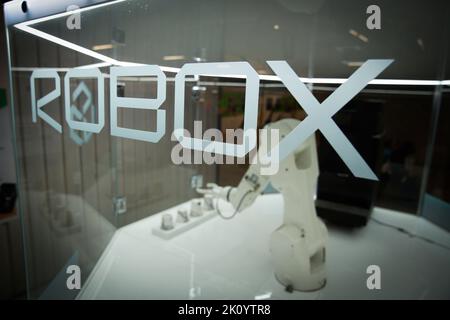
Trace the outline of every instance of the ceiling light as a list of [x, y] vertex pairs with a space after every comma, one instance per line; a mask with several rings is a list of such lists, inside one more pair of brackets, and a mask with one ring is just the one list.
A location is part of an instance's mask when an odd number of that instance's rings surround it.
[[360, 61], [343, 61], [341, 62], [349, 67], [358, 67], [362, 66], [364, 62]]
[[185, 56], [183, 55], [166, 55], [168, 56], [164, 56], [163, 59], [165, 61], [172, 61], [185, 60]]
[[98, 51], [112, 49], [113, 47], [113, 45], [111, 44], [103, 44], [99, 45], [96, 45], [91, 48], [95, 51]]
[[369, 41], [368, 37], [364, 35], [359, 33], [356, 31], [352, 29], [350, 29], [349, 32], [351, 35], [366, 43], [370, 42]]
[[368, 43], [368, 41], [369, 41], [367, 37], [361, 34], [359, 34], [358, 37], [360, 40], [366, 43]]

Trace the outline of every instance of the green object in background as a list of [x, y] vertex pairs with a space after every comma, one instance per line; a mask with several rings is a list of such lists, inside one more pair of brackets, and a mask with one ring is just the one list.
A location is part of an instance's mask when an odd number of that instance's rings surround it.
[[7, 104], [6, 94], [6, 90], [4, 89], [0, 89], [0, 108], [5, 107]]

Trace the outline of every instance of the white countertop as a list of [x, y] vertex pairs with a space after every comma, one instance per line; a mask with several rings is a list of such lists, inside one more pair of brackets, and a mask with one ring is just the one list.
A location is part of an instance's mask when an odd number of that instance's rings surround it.
[[[98, 263], [83, 286], [78, 298], [83, 299], [256, 299], [351, 299], [450, 299], [450, 251], [422, 240], [370, 221], [366, 227], [355, 229], [329, 227], [329, 241], [326, 262], [328, 275], [326, 286], [319, 291], [307, 293], [301, 292], [288, 293], [274, 278], [269, 249], [270, 233], [281, 224], [283, 204], [281, 195], [260, 195], [253, 205], [229, 221], [215, 217], [170, 240], [164, 240], [151, 234], [152, 228], [160, 225], [160, 215], [189, 204], [186, 203], [141, 220], [117, 230]], [[373, 217], [450, 246], [450, 234], [421, 218], [375, 207]], [[368, 290], [366, 284], [366, 267], [373, 264], [381, 267], [381, 290]], [[232, 209], [223, 201], [220, 205], [225, 215]]]

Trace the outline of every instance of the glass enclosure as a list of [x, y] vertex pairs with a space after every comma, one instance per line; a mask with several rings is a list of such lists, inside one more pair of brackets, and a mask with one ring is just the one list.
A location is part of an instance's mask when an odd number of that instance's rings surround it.
[[[449, 86], [450, 72], [448, 58], [450, 3], [444, 0], [422, 1], [378, 1], [382, 11], [381, 29], [368, 30], [366, 9], [371, 1], [281, 0], [266, 1], [178, 0], [127, 0], [123, 1], [62, 1], [69, 11], [39, 13], [38, 20], [23, 17], [7, 26], [21, 213], [25, 238], [29, 298], [61, 297], [61, 283], [65, 281], [65, 265], [80, 264], [83, 283], [89, 276], [118, 229], [198, 196], [195, 189], [199, 182], [237, 186], [249, 164], [176, 164], [173, 160], [174, 147], [179, 143], [171, 135], [174, 129], [175, 77], [185, 63], [247, 61], [260, 76], [257, 128], [277, 120], [288, 118], [304, 119], [306, 114], [285, 85], [273, 77], [274, 73], [266, 61], [284, 60], [307, 85], [320, 103], [327, 98], [368, 59], [394, 59], [393, 63], [333, 118], [380, 179], [366, 186], [375, 192], [373, 205], [415, 215], [422, 214], [441, 226], [448, 227], [450, 213], [448, 125], [450, 103]], [[246, 80], [241, 78], [191, 75], [186, 77], [184, 93], [184, 123], [187, 130], [194, 133], [196, 120], [202, 122], [201, 132], [211, 128], [227, 129], [242, 128], [244, 120]], [[160, 119], [165, 123], [165, 133], [157, 143], [111, 135], [111, 97], [157, 99], [160, 94], [157, 77], [126, 75], [119, 77], [114, 88], [110, 81], [113, 66], [159, 65], [165, 74], [165, 99], [158, 110], [141, 109], [131, 104], [117, 107], [117, 127], [157, 133]], [[327, 196], [335, 186], [328, 176], [348, 177], [352, 174], [318, 130], [316, 134], [321, 174], [318, 197]], [[105, 123], [98, 133], [74, 129], [68, 125], [68, 118], [79, 123]], [[69, 70], [100, 70], [83, 76], [67, 77]], [[338, 197], [345, 198], [347, 193], [358, 194], [362, 189], [347, 189], [344, 185]], [[441, 208], [439, 218], [430, 208], [430, 199]], [[32, 78], [32, 72], [50, 69], [54, 71]], [[73, 298], [77, 295], [63, 290], [66, 298]], [[29, 11], [32, 15], [34, 2], [29, 2]], [[162, 109], [166, 117], [158, 118]]]

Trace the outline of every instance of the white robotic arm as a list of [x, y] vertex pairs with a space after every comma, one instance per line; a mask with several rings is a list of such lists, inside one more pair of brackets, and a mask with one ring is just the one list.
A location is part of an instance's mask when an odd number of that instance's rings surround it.
[[259, 175], [256, 164], [250, 167], [241, 181], [238, 187], [230, 187], [232, 186], [221, 187], [214, 183], [208, 183], [206, 189], [198, 188], [196, 192], [203, 194], [212, 196], [216, 198], [224, 200], [232, 204], [236, 211], [230, 216], [224, 216], [217, 207], [222, 218], [229, 219], [233, 218], [235, 214], [250, 206], [255, 200], [257, 196], [263, 192], [270, 181], [270, 177]]
[[[235, 209], [235, 213], [227, 218], [232, 218], [238, 212], [242, 211], [253, 203], [258, 195], [262, 193], [270, 182], [283, 195], [284, 205], [283, 224], [272, 233], [270, 244], [276, 278], [289, 289], [305, 291], [317, 290], [324, 286], [326, 280], [325, 259], [327, 236], [327, 229], [321, 220], [317, 217], [314, 204], [318, 174], [317, 152], [314, 135], [312, 136], [293, 153], [280, 162], [278, 171], [273, 175], [260, 175], [260, 163], [252, 164], [237, 187], [221, 187], [215, 184], [207, 184], [207, 189], [197, 189], [198, 193], [208, 194], [231, 203]], [[299, 121], [292, 119], [284, 119], [277, 122], [269, 124], [270, 128], [279, 130], [280, 138], [284, 137], [298, 125]]]

